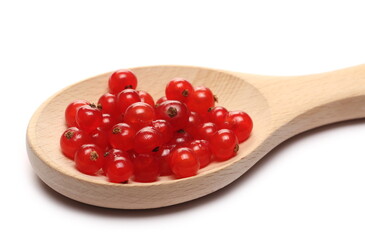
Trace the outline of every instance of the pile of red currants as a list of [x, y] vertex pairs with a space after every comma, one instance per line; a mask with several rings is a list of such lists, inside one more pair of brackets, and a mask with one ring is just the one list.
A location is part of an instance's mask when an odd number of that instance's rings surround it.
[[67, 157], [74, 160], [76, 168], [82, 173], [90, 175], [105, 175], [111, 183], [125, 183], [131, 179], [136, 182], [153, 182], [158, 180], [160, 176], [172, 176], [176, 178], [183, 178], [196, 175], [199, 169], [203, 168], [213, 161], [224, 161], [234, 157], [239, 149], [239, 144], [249, 138], [253, 125], [251, 118], [247, 113], [240, 111], [228, 111], [225, 107], [215, 106], [217, 99], [209, 88], [201, 86], [195, 88], [188, 80], [181, 78], [174, 78], [166, 85], [165, 95], [155, 102], [152, 96], [147, 91], [135, 90], [137, 86], [137, 77], [129, 70], [118, 70], [111, 75], [108, 82], [109, 92], [100, 97], [96, 105], [85, 100], [76, 100], [69, 104], [65, 111], [65, 118], [68, 129], [61, 135], [60, 144], [62, 153]]

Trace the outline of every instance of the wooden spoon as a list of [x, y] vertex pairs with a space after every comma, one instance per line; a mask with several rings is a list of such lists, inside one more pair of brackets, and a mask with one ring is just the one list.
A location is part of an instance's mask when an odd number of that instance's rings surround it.
[[30, 161], [37, 175], [49, 186], [58, 192], [68, 197], [81, 202], [102, 207], [125, 209], [142, 209], [163, 207], [184, 202], [201, 197], [222, 188], [238, 178], [278, 144], [297, 134], [322, 125], [352, 119], [365, 117], [365, 65], [358, 66], [332, 72], [305, 76], [283, 77], [262, 76], [196, 67], [180, 66], [164, 66], [142, 67], [132, 69], [138, 77], [139, 83], [138, 88], [149, 91], [156, 98], [164, 95], [164, 89], [167, 82], [174, 77], [182, 77], [191, 81], [195, 86], [202, 85], [209, 87], [219, 98], [219, 104], [230, 110], [243, 110], [250, 114], [254, 122], [254, 128], [250, 138], [241, 145], [237, 156], [225, 162], [214, 163], [199, 171], [198, 176], [182, 179], [171, 179], [163, 176], [159, 181], [151, 183], [142, 183], [116, 184], [108, 182], [105, 177], [84, 175], [75, 169], [74, 162], [64, 157], [59, 149], [59, 138], [66, 127], [64, 121], [64, 110], [72, 100], [83, 99], [96, 102], [99, 96], [107, 91], [107, 80], [111, 73], [106, 73], [80, 82], [66, 88], [54, 95], [41, 105], [30, 120], [27, 132], [27, 148]]

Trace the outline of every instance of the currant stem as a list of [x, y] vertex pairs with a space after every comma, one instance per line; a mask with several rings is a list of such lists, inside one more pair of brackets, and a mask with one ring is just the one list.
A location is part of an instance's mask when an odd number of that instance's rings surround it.
[[152, 151], [153, 152], [158, 152], [159, 150], [159, 146], [155, 147]]
[[98, 108], [96, 107], [98, 106], [93, 103], [92, 103], [88, 105], [92, 108]]
[[214, 99], [215, 102], [218, 103], [218, 99], [217, 95], [213, 95]]

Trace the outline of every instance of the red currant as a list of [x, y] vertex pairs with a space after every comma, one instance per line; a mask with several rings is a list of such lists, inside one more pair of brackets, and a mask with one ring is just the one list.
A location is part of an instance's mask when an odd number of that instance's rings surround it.
[[109, 147], [108, 136], [107, 132], [103, 131], [99, 129], [96, 129], [90, 133], [90, 143], [92, 143], [99, 147], [103, 150], [107, 150]]
[[86, 105], [78, 108], [76, 115], [76, 120], [78, 128], [88, 132], [90, 132], [94, 130], [101, 125], [102, 121], [102, 114], [100, 110], [94, 105], [90, 105]]
[[95, 175], [102, 167], [104, 162], [103, 151], [97, 146], [93, 144], [86, 144], [81, 146], [79, 150], [75, 153], [75, 157], [74, 159], [76, 168], [81, 172], [90, 175]]
[[76, 152], [82, 145], [87, 143], [89, 142], [89, 138], [88, 134], [81, 130], [75, 127], [71, 127], [66, 130], [62, 135], [60, 139], [60, 145], [62, 153], [67, 157], [74, 160], [74, 156]]
[[135, 136], [135, 130], [129, 125], [125, 123], [119, 123], [115, 125], [114, 125], [112, 129], [108, 132], [108, 137], [110, 145], [114, 148], [122, 150], [127, 151], [133, 148], [133, 140]]
[[199, 169], [199, 162], [195, 155], [194, 151], [192, 149], [185, 147], [179, 147], [181, 148], [176, 148], [172, 153], [170, 160], [170, 166], [173, 173], [179, 178], [183, 178], [192, 176], [196, 175]]
[[209, 121], [214, 123], [217, 127], [219, 129], [226, 129], [230, 126], [229, 125], [227, 121], [228, 110], [226, 108], [219, 106], [215, 106], [217, 107], [210, 108], [208, 112], [208, 117]]
[[160, 170], [160, 166], [159, 162], [156, 158], [155, 156], [148, 154], [139, 154], [133, 159], [134, 175], [134, 181], [139, 182], [152, 182], [156, 181], [159, 175]]
[[162, 144], [162, 138], [161, 133], [152, 127], [145, 127], [143, 128], [137, 132], [134, 138], [134, 150], [138, 153], [145, 153], [150, 154], [159, 150], [159, 148]]
[[209, 108], [210, 108], [214, 107], [215, 101], [214, 95], [213, 94], [209, 88], [203, 87], [195, 87], [194, 92], [189, 98], [187, 102], [188, 108], [189, 106], [190, 111], [194, 111], [203, 116], [205, 116], [208, 112]]
[[98, 103], [98, 107], [101, 108], [102, 113], [104, 114], [108, 114], [112, 116], [116, 116], [118, 113], [117, 109], [117, 105], [116, 100], [117, 100], [115, 95], [110, 93], [106, 93], [99, 98]]
[[207, 122], [200, 125], [197, 130], [197, 135], [199, 139], [203, 139], [209, 141], [210, 141], [211, 137], [215, 134], [218, 129], [216, 125], [214, 123], [210, 122]]
[[130, 154], [129, 156], [128, 152], [113, 148], [104, 153], [104, 163], [102, 168], [104, 173], [106, 174], [110, 164], [111, 163], [115, 161], [123, 160], [127, 161], [131, 161], [130, 158]]
[[240, 143], [244, 141], [249, 138], [251, 132], [253, 127], [253, 122], [251, 118], [247, 113], [240, 111], [231, 111], [233, 112], [229, 112], [227, 117], [227, 121], [229, 124], [229, 129], [231, 129], [236, 135]]
[[130, 150], [126, 152], [129, 154], [129, 155], [131, 159], [133, 159], [139, 154], [133, 149]]
[[180, 147], [187, 146], [192, 139], [191, 135], [185, 131], [184, 130], [180, 130], [176, 132], [175, 132], [170, 142], [169, 143], [170, 145], [174, 145], [178, 147]]
[[133, 167], [132, 162], [124, 159], [115, 159], [115, 161], [111, 162], [108, 167], [106, 175], [107, 175], [109, 181], [115, 183], [125, 183], [130, 179], [133, 174]]
[[76, 113], [79, 107], [87, 105], [91, 105], [89, 104], [91, 103], [85, 100], [77, 100], [75, 101], [74, 101], [68, 105], [65, 111], [65, 117], [66, 123], [68, 127], [73, 127], [77, 126], [76, 119], [75, 120], [76, 114]]
[[199, 115], [195, 112], [190, 112], [190, 114], [187, 125], [186, 124], [185, 131], [187, 132], [192, 136], [195, 138], [197, 137], [198, 127], [201, 125], [202, 121]]
[[189, 147], [193, 150], [197, 159], [199, 160], [200, 164], [200, 168], [204, 168], [206, 166], [210, 163], [212, 158], [212, 154], [210, 149], [210, 145], [208, 141], [204, 140], [195, 140], [191, 142], [190, 143]]
[[137, 85], [137, 79], [135, 75], [129, 70], [122, 69], [115, 72], [111, 75], [108, 82], [109, 88], [109, 92], [113, 94], [117, 94], [125, 89], [136, 89]]
[[149, 104], [152, 107], [156, 106], [155, 105], [154, 99], [153, 98], [148, 92], [141, 90], [137, 91], [137, 92], [142, 102]]
[[170, 100], [177, 100], [181, 102], [186, 102], [191, 93], [194, 91], [193, 87], [191, 83], [185, 79], [181, 78], [173, 78], [167, 85], [165, 90], [166, 98]]
[[124, 122], [128, 124], [136, 130], [138, 130], [144, 127], [149, 126], [153, 123], [152, 122], [155, 118], [155, 113], [154, 108], [149, 105], [149, 104], [141, 102], [136, 102], [138, 103], [134, 103], [127, 108], [124, 115]]
[[102, 121], [100, 125], [99, 124], [99, 129], [103, 131], [109, 131], [111, 128], [112, 127], [117, 123], [116, 119], [111, 116], [112, 115], [106, 114], [102, 114]]
[[172, 175], [172, 172], [169, 164], [171, 155], [172, 150], [173, 152], [174, 146], [175, 145], [165, 145], [161, 146], [156, 156], [159, 160], [160, 164], [160, 175], [163, 176], [167, 176]]
[[126, 89], [122, 91], [117, 95], [117, 108], [120, 114], [124, 115], [125, 112], [128, 107], [134, 103], [139, 102], [141, 102], [141, 99], [136, 91], [132, 89]]
[[161, 119], [156, 120], [152, 121], [152, 127], [154, 128], [161, 133], [162, 139], [162, 144], [164, 144], [170, 141], [173, 135], [173, 132], [171, 124], [165, 120]]
[[169, 122], [174, 130], [178, 130], [182, 129], [187, 125], [189, 118], [190, 113], [188, 109], [185, 104], [178, 101], [172, 100], [168, 100], [161, 103], [161, 104], [156, 107], [156, 115], [157, 119], [163, 119]]
[[233, 131], [226, 129], [221, 129], [216, 132], [210, 139], [211, 149], [212, 152], [218, 161], [223, 161], [227, 160], [235, 155], [239, 149], [238, 140], [236, 136]]
[[166, 96], [164, 96], [160, 98], [156, 101], [155, 107], [159, 106], [161, 103], [167, 100]]

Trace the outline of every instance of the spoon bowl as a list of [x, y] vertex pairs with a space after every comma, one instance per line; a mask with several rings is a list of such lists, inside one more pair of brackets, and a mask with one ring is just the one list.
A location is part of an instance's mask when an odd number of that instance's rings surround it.
[[250, 114], [254, 123], [254, 128], [249, 139], [241, 144], [237, 156], [225, 162], [214, 162], [199, 171], [196, 176], [180, 179], [173, 179], [169, 177], [160, 177], [159, 181], [151, 183], [140, 183], [131, 181], [127, 184], [109, 183], [105, 176], [91, 176], [83, 174], [76, 170], [73, 161], [64, 157], [60, 150], [59, 137], [66, 128], [64, 120], [64, 110], [72, 100], [83, 99], [97, 103], [98, 97], [107, 92], [107, 81], [111, 73], [107, 73], [90, 78], [65, 88], [51, 97], [39, 107], [30, 120], [27, 131], [27, 147], [29, 159], [36, 174], [49, 186], [56, 191], [74, 200], [97, 206], [121, 209], [142, 209], [163, 207], [184, 202], [204, 196], [226, 186], [244, 173], [273, 148], [290, 137], [307, 130], [330, 123], [352, 119], [365, 117], [365, 65], [350, 68], [327, 73], [293, 77], [277, 77], [246, 74], [206, 68], [183, 66], [158, 66], [131, 68], [138, 79], [138, 89], [146, 90], [156, 98], [163, 96], [165, 87], [168, 81], [175, 77], [182, 77], [187, 79], [195, 86], [203, 85], [209, 87], [218, 97], [218, 105], [224, 106], [229, 110], [242, 110]]

